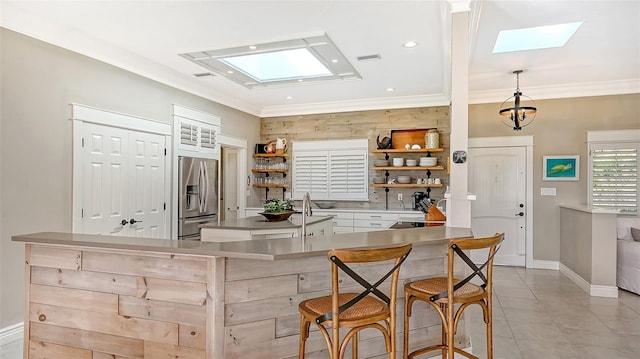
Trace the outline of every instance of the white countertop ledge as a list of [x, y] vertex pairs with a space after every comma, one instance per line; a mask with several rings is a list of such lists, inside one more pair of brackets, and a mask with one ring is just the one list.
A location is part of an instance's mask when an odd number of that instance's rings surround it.
[[618, 210], [598, 207], [594, 207], [588, 206], [584, 204], [559, 204], [560, 208], [565, 208], [583, 212], [595, 214], [618, 214]]
[[446, 243], [449, 239], [473, 237], [471, 229], [441, 226], [337, 234], [332, 235], [254, 240], [231, 242], [210, 242], [114, 236], [48, 232], [13, 236], [12, 240], [18, 242], [51, 245], [63, 247], [71, 247], [75, 249], [90, 248], [193, 255], [209, 257], [222, 257], [267, 260], [275, 260], [310, 257], [326, 254], [330, 249], [349, 248], [362, 248], [411, 243], [415, 246], [423, 244]]

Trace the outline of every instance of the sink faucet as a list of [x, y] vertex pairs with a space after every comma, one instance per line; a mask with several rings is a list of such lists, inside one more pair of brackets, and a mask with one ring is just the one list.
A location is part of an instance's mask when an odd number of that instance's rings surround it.
[[302, 236], [305, 238], [307, 234], [306, 227], [307, 216], [312, 216], [311, 201], [310, 195], [307, 191], [303, 197], [302, 210]]

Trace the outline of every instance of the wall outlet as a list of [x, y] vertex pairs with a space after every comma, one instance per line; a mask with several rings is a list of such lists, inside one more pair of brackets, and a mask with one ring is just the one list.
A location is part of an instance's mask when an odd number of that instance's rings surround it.
[[402, 193], [398, 193], [398, 201], [402, 201], [403, 199], [403, 195]]

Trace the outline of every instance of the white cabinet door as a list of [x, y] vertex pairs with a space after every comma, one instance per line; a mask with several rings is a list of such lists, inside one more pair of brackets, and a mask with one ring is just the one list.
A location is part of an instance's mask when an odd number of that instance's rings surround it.
[[84, 146], [82, 150], [82, 232], [111, 235], [152, 237], [165, 238], [165, 218], [164, 214], [166, 181], [165, 176], [164, 136], [87, 123], [83, 127]]

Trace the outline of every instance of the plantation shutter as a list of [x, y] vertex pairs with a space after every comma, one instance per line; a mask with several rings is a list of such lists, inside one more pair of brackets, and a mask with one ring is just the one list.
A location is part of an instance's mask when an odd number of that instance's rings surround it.
[[592, 174], [591, 197], [592, 205], [596, 207], [615, 209], [619, 210], [621, 214], [638, 214], [638, 151], [639, 145], [631, 143], [627, 144], [591, 144], [591, 168]]
[[328, 165], [327, 151], [312, 153], [305, 153], [295, 154], [293, 166], [294, 176], [293, 180], [294, 196], [298, 193], [304, 193], [308, 192], [317, 196], [327, 196], [328, 192], [328, 179], [327, 175]]
[[366, 164], [366, 152], [361, 151], [334, 151], [330, 153], [330, 165], [331, 169], [330, 176], [330, 191], [333, 198], [351, 198], [356, 199], [366, 197], [368, 190], [366, 180], [366, 175], [367, 171]]
[[293, 199], [301, 199], [307, 191], [313, 200], [368, 200], [368, 142], [365, 138], [355, 140], [300, 141], [293, 142], [293, 162], [292, 169]]

